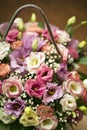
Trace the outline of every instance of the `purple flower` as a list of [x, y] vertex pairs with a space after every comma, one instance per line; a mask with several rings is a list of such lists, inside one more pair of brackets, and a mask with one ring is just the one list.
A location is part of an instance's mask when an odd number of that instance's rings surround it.
[[25, 67], [24, 62], [25, 58], [29, 55], [30, 52], [31, 51], [26, 49], [22, 47], [18, 49], [13, 51], [10, 55], [10, 60], [11, 68], [17, 70], [21, 71], [19, 72], [24, 72], [25, 71]]
[[25, 102], [20, 98], [18, 98], [14, 100], [9, 102], [10, 101], [6, 102], [6, 103], [4, 107], [6, 113], [13, 116], [17, 118], [20, 116], [23, 111], [25, 107]]
[[[50, 25], [51, 30], [55, 40], [58, 39], [58, 36], [56, 32], [58, 29], [58, 28], [53, 25]], [[42, 35], [47, 39], [50, 40], [51, 39], [49, 33], [47, 29], [45, 29], [44, 28], [43, 33]]]
[[73, 48], [76, 49], [78, 48], [79, 42], [78, 40], [72, 38], [68, 43], [68, 46]]
[[68, 120], [70, 123], [74, 123], [77, 122], [78, 123], [82, 120], [83, 116], [83, 112], [81, 110], [77, 109], [73, 112], [74, 114], [75, 115], [71, 114], [68, 118]]
[[2, 83], [0, 79], [0, 94], [2, 94]]
[[62, 80], [66, 80], [69, 73], [67, 69], [67, 65], [62, 63], [61, 63], [60, 67], [57, 73], [59, 78]]
[[[3, 35], [5, 31], [8, 26], [9, 22], [5, 22], [5, 23], [0, 24], [0, 34], [2, 34]], [[11, 28], [12, 29], [16, 28], [16, 25], [14, 23]]]
[[44, 93], [42, 102], [47, 105], [49, 102], [53, 102], [53, 101], [62, 97], [63, 95], [63, 91], [61, 87], [62, 86], [57, 86], [57, 84], [53, 83], [47, 83], [47, 88]]
[[18, 37], [19, 31], [17, 29], [13, 29], [9, 31], [7, 37], [6, 36], [6, 41], [11, 43], [12, 42], [16, 41], [17, 37]]
[[52, 69], [47, 66], [44, 66], [40, 69], [39, 70], [37, 73], [37, 79], [41, 81], [42, 79], [43, 82], [47, 82], [52, 81], [53, 73], [53, 69]]
[[29, 34], [25, 33], [22, 39], [24, 48], [28, 49], [32, 51], [32, 50], [37, 51], [35, 50], [40, 50], [42, 47], [43, 46], [46, 44], [46, 41], [42, 39], [39, 37], [38, 38], [38, 34], [34, 33], [27, 33]]

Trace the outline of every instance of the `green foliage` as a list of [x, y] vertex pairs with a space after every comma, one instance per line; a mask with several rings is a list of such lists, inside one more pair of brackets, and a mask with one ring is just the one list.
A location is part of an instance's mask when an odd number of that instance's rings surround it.
[[39, 27], [44, 28], [45, 26], [43, 22], [39, 22], [38, 25]]
[[22, 127], [22, 129], [20, 130], [35, 130], [33, 126], [29, 127]]
[[83, 80], [87, 78], [87, 75], [81, 72], [78, 72], [80, 76], [80, 79]]
[[78, 64], [79, 63], [80, 64], [87, 65], [87, 56], [86, 56], [79, 58]]
[[0, 121], [0, 130], [10, 130], [10, 125], [7, 125]]
[[74, 16], [73, 16], [67, 20], [67, 25], [66, 23], [65, 29], [68, 33], [70, 36], [71, 37], [72, 37], [75, 31], [76, 30], [80, 27], [86, 24], [87, 24], [87, 21], [81, 21], [79, 24], [75, 25], [76, 21], [76, 17]]
[[11, 124], [7, 125], [2, 122], [0, 122], [0, 130], [35, 130], [33, 126], [27, 127], [25, 127], [18, 123], [20, 122], [17, 121]]
[[21, 130], [21, 126], [22, 127], [20, 123], [19, 125], [18, 119], [16, 122], [12, 123], [9, 130]]

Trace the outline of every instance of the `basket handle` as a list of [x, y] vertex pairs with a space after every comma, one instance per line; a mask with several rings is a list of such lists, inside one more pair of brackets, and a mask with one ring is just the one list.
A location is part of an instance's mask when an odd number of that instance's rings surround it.
[[60, 50], [57, 46], [57, 45], [54, 39], [50, 26], [47, 18], [44, 12], [41, 8], [36, 5], [31, 4], [28, 4], [24, 5], [17, 9], [11, 18], [11, 19], [7, 28], [2, 38], [2, 42], [6, 40], [5, 39], [14, 21], [17, 16], [21, 10], [29, 7], [30, 8], [35, 8], [40, 14], [44, 20], [48, 29], [51, 39], [51, 40], [55, 47], [58, 54], [61, 55], [62, 58], [62, 56]]

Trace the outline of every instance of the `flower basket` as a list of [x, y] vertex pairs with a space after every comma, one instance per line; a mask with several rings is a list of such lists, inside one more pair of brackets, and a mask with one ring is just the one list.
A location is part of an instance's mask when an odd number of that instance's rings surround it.
[[[61, 30], [53, 25], [49, 24], [46, 16], [42, 9], [35, 5], [29, 4], [23, 6], [16, 10], [9, 23], [4, 23], [0, 25], [0, 35], [1, 39], [0, 44], [0, 130], [67, 130], [67, 124], [71, 126], [72, 129], [74, 129], [73, 126], [79, 123], [82, 119], [83, 115], [87, 115], [87, 79], [86, 75], [82, 74], [83, 73], [78, 72], [78, 63], [87, 64], [87, 57], [85, 56], [84, 47], [87, 45], [87, 40], [80, 42], [72, 37], [74, 31], [78, 26], [73, 28], [74, 22], [75, 24], [76, 18], [74, 17], [70, 18], [67, 23], [65, 30]], [[34, 8], [41, 14], [45, 22], [36, 22], [36, 16], [33, 12], [30, 22], [24, 23], [22, 18], [18, 18], [17, 15], [21, 10], [28, 7]], [[87, 23], [85, 20], [78, 25]]]

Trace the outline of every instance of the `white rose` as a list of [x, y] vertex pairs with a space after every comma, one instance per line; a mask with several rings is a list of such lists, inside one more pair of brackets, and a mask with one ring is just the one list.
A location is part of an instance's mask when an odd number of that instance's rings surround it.
[[41, 122], [40, 120], [40, 124], [35, 127], [39, 130], [53, 130], [57, 127], [58, 123], [57, 117], [53, 116], [54, 117], [48, 117], [44, 119], [43, 118]]
[[79, 80], [72, 79], [68, 79], [68, 80], [64, 82], [63, 87], [66, 91], [67, 92], [74, 96], [74, 97], [78, 97], [81, 96], [84, 90], [84, 88], [82, 82]]
[[85, 79], [84, 81], [83, 79], [83, 84], [85, 89], [87, 89], [87, 79]]
[[63, 98], [60, 100], [60, 104], [62, 105], [62, 110], [64, 111], [71, 110], [69, 111], [74, 111], [77, 107], [77, 105], [74, 97], [68, 94], [65, 94]]
[[56, 32], [58, 36], [58, 40], [56, 40], [60, 43], [64, 43], [70, 41], [69, 34], [65, 31], [57, 30]]
[[5, 124], [9, 124], [16, 121], [14, 120], [16, 119], [12, 119], [12, 116], [5, 113], [6, 112], [2, 109], [0, 109], [0, 121], [1, 121]]
[[10, 49], [10, 44], [6, 42], [0, 42], [0, 60], [2, 60], [7, 56]]
[[29, 56], [25, 59], [26, 70], [30, 72], [35, 72], [44, 64], [45, 58], [45, 54], [42, 52], [31, 52]]

